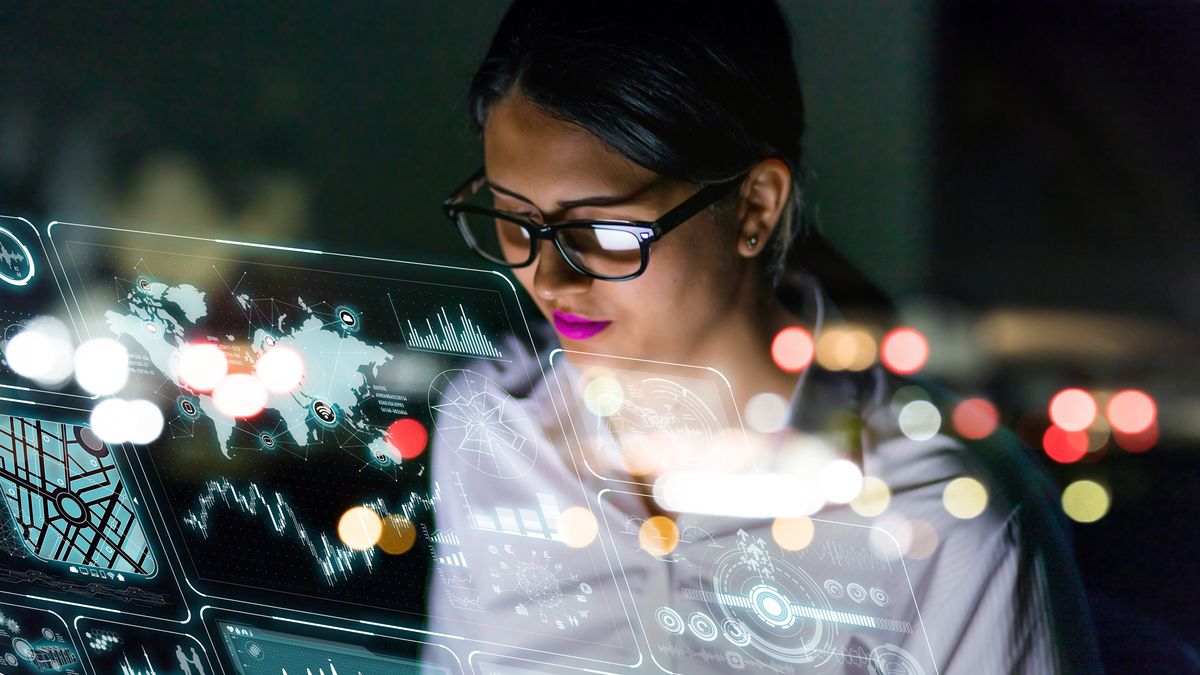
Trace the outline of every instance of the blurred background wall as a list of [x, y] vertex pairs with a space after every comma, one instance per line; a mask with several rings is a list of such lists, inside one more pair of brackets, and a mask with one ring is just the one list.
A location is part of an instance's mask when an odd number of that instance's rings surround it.
[[[985, 394], [1034, 449], [1041, 449], [1049, 398], [1065, 387], [1083, 387], [1101, 398], [1128, 387], [1144, 390], [1159, 404], [1158, 434], [1148, 451], [1128, 452], [1100, 425], [1090, 431], [1087, 455], [1070, 465], [1047, 461], [1060, 484], [1093, 478], [1111, 493], [1112, 507], [1100, 521], [1074, 526], [1080, 561], [1098, 603], [1111, 601], [1127, 615], [1200, 644], [1200, 624], [1190, 603], [1200, 594], [1197, 490], [1200, 486], [1200, 357], [1200, 5], [1189, 1], [1068, 3], [925, 0], [785, 0], [809, 108], [810, 195], [828, 237], [898, 302], [903, 320], [923, 330], [934, 347], [928, 371], [966, 394]], [[0, 212], [41, 223], [56, 220], [227, 236], [439, 262], [477, 265], [438, 211], [442, 197], [481, 162], [480, 150], [466, 129], [465, 88], [507, 3], [505, 1], [358, 3], [348, 7], [273, 2], [125, 9], [4, 3], [0, 10]]]

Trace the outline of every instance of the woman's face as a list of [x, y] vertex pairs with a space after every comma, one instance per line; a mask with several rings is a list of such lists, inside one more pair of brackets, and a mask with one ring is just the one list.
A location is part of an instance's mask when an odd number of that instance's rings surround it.
[[[550, 241], [543, 241], [534, 263], [513, 273], [556, 329], [565, 349], [684, 363], [707, 343], [706, 338], [738, 305], [751, 264], [737, 252], [737, 226], [706, 209], [653, 244], [645, 272], [632, 280], [613, 282], [594, 279], [572, 269]], [[549, 224], [566, 220], [593, 218], [654, 221], [696, 192], [696, 186], [662, 177], [632, 162], [583, 129], [546, 115], [517, 92], [492, 104], [484, 129], [486, 174], [498, 209], [531, 216], [538, 214]]]

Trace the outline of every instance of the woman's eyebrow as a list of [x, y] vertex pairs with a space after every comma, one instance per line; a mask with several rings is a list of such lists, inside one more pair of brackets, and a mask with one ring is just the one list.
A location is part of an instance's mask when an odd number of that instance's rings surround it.
[[[558, 208], [563, 211], [585, 206], [604, 206], [629, 202], [640, 196], [655, 184], [652, 183], [630, 194], [624, 195], [602, 196], [594, 196], [558, 202]], [[532, 200], [520, 194], [496, 184], [489, 179], [486, 184], [494, 191], [513, 198], [536, 207]]]

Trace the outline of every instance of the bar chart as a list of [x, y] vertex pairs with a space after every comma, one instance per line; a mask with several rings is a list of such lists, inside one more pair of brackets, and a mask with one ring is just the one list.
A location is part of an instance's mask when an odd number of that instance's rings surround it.
[[445, 307], [440, 307], [436, 317], [436, 327], [433, 320], [428, 318], [424, 322], [424, 331], [411, 320], [406, 320], [407, 328], [405, 339], [409, 349], [496, 359], [503, 359], [503, 355], [478, 325], [469, 319], [463, 305], [459, 303], [456, 318], [458, 323], [455, 325]]

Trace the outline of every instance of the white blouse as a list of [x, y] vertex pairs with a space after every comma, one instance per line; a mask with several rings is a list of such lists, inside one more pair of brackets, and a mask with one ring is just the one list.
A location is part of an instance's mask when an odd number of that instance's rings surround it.
[[[913, 384], [876, 367], [860, 373], [826, 371], [814, 364], [801, 376], [790, 402], [789, 428], [833, 443], [860, 467], [864, 476], [885, 483], [891, 496], [884, 510], [828, 503], [806, 520], [670, 513], [676, 530], [658, 538], [648, 490], [620, 471], [622, 451], [593, 411], [564, 394], [579, 383], [580, 373], [552, 349], [536, 357], [528, 350], [512, 364], [474, 364], [462, 373], [458, 392], [433, 405], [438, 419], [432, 445], [432, 477], [444, 495], [437, 511], [428, 611], [433, 641], [452, 650], [467, 673], [632, 672], [709, 673], [885, 673], [890, 674], [1099, 672], [1094, 632], [1053, 487], [1010, 432], [999, 430], [983, 441], [964, 441], [945, 428], [915, 441], [901, 432], [893, 399], [899, 388]], [[963, 476], [975, 480], [987, 497], [974, 517], [953, 516], [943, 499], [947, 485]], [[824, 323], [829, 301], [811, 277], [788, 280], [806, 301], [798, 312], [816, 333]], [[594, 515], [598, 534], [580, 549], [564, 532], [569, 527], [588, 531], [580, 506]], [[947, 420], [954, 398], [926, 381], [918, 383]], [[472, 405], [492, 427], [454, 424], [456, 405]], [[441, 650], [426, 650], [426, 658], [457, 672], [458, 668]]]

